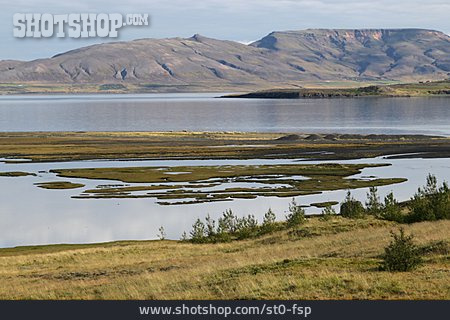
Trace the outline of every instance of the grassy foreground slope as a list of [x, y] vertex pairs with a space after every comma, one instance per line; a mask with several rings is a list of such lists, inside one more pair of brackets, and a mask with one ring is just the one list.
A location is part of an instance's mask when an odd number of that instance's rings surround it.
[[143, 241], [85, 245], [64, 245], [0, 249], [0, 299], [7, 299], [339, 299], [450, 299], [450, 262], [448, 250], [432, 251], [435, 241], [445, 241], [447, 248], [450, 235], [450, 220], [417, 223], [405, 226], [406, 232], [414, 234], [416, 243], [423, 248], [431, 248], [425, 256], [425, 263], [415, 271], [394, 273], [378, 270], [384, 248], [390, 240], [390, 231], [398, 228], [395, 223], [370, 218], [353, 220], [340, 217], [335, 217], [328, 221], [311, 218], [303, 225], [296, 228], [277, 232], [255, 239], [218, 244], [194, 244], [176, 241]]

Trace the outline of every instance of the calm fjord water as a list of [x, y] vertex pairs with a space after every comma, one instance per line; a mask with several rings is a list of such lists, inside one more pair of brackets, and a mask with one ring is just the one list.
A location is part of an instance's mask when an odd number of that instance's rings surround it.
[[[372, 98], [277, 100], [216, 99], [214, 94], [156, 94], [150, 95], [36, 96], [0, 96], [0, 131], [179, 131], [183, 130], [206, 131], [312, 132], [331, 133], [394, 134], [433, 134], [450, 136], [450, 99], [437, 97], [427, 98]], [[291, 163], [297, 160], [276, 159], [268, 160], [255, 159], [247, 160], [108, 161], [87, 161], [56, 163], [32, 163], [8, 164], [0, 161], [0, 171], [28, 171], [37, 175], [15, 178], [0, 177], [0, 247], [37, 244], [99, 242], [126, 239], [155, 239], [161, 224], [165, 228], [169, 238], [178, 238], [182, 232], [189, 230], [196, 217], [204, 218], [207, 214], [216, 219], [229, 207], [239, 216], [253, 214], [260, 220], [270, 206], [279, 219], [283, 219], [290, 199], [285, 198], [265, 197], [224, 202], [177, 206], [160, 206], [152, 199], [95, 199], [83, 200], [70, 198], [85, 190], [111, 181], [75, 179], [69, 181], [86, 184], [86, 188], [71, 190], [46, 190], [37, 188], [34, 183], [52, 181], [68, 180], [54, 176], [49, 170], [61, 168], [127, 166], [198, 165]], [[440, 182], [450, 179], [449, 159], [392, 159], [374, 158], [357, 160], [335, 161], [341, 163], [389, 163], [393, 166], [364, 169], [358, 177], [406, 177], [408, 182], [379, 188], [381, 197], [393, 190], [398, 200], [407, 200], [423, 182], [428, 173], [436, 174]], [[304, 204], [325, 201], [341, 201], [345, 195], [345, 189], [316, 195], [297, 197], [297, 203]], [[352, 191], [356, 198], [364, 200], [367, 188]], [[307, 212], [319, 212], [319, 209], [307, 208]], [[304, 163], [318, 163], [313, 160]]]
[[[115, 184], [115, 181], [60, 178], [49, 172], [50, 169], [73, 168], [140, 166], [219, 165], [230, 165], [295, 163], [295, 160], [278, 159], [222, 160], [116, 161], [83, 161], [56, 163], [33, 163], [7, 164], [0, 162], [0, 171], [22, 171], [32, 172], [38, 175], [16, 178], [0, 177], [0, 248], [21, 245], [63, 243], [83, 243], [133, 239], [156, 239], [159, 227], [163, 225], [170, 239], [178, 239], [184, 231], [189, 231], [194, 221], [198, 218], [204, 219], [208, 213], [214, 219], [218, 219], [226, 209], [231, 209], [239, 216], [253, 214], [260, 222], [270, 206], [279, 219], [284, 219], [291, 198], [261, 197], [254, 199], [238, 199], [233, 201], [171, 206], [160, 206], [151, 198], [129, 199], [74, 199], [70, 197], [101, 184]], [[444, 180], [450, 181], [450, 164], [448, 159], [384, 159], [378, 158], [338, 161], [340, 163], [392, 163], [387, 167], [367, 168], [354, 177], [406, 177], [408, 182], [380, 187], [379, 192], [382, 198], [392, 190], [399, 201], [407, 200], [424, 182], [428, 173], [436, 174], [440, 183]], [[295, 197], [298, 203], [305, 205], [315, 202], [330, 201], [342, 201], [345, 197], [346, 189], [305, 196]], [[69, 181], [85, 184], [84, 188], [69, 190], [43, 190], [33, 184], [49, 181]], [[359, 200], [365, 201], [367, 188], [352, 190], [353, 195]], [[319, 213], [320, 209], [306, 208], [307, 213]], [[305, 161], [304, 163], [319, 163], [316, 161]]]
[[361, 98], [274, 100], [251, 99], [221, 99], [213, 98], [221, 94], [182, 94], [114, 95], [102, 95], [26, 96], [0, 96], [0, 131], [183, 131], [246, 131], [269, 132], [310, 132], [333, 133], [421, 134], [450, 135], [450, 99], [443, 97], [415, 98]]

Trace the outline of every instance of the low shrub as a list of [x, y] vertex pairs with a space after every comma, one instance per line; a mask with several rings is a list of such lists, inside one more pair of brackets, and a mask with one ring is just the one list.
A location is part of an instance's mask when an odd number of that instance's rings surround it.
[[410, 223], [424, 221], [431, 221], [443, 219], [450, 219], [450, 193], [448, 185], [445, 181], [442, 185], [438, 188], [436, 176], [429, 174], [427, 177], [427, 181], [425, 186], [419, 189], [410, 201], [409, 204], [410, 213], [406, 216], [406, 222]]
[[273, 212], [271, 208], [269, 208], [269, 209], [265, 214], [263, 220], [263, 222], [260, 229], [260, 233], [263, 234], [272, 232], [276, 230], [276, 216], [274, 212]]
[[382, 204], [379, 197], [377, 187], [371, 187], [370, 186], [368, 194], [367, 192], [366, 210], [367, 214], [377, 217], [379, 217], [381, 213], [382, 208]]
[[331, 219], [331, 218], [337, 214], [333, 207], [330, 205], [328, 205], [322, 210], [321, 215], [319, 218], [321, 221], [327, 221]]
[[208, 240], [206, 236], [205, 224], [199, 219], [198, 218], [194, 224], [193, 223], [192, 229], [190, 233], [190, 238], [191, 242], [196, 243], [202, 243], [209, 242], [206, 240]]
[[379, 215], [381, 218], [386, 220], [398, 222], [400, 223], [404, 221], [404, 217], [401, 212], [401, 208], [399, 205], [392, 192], [385, 197], [383, 206]]
[[254, 215], [250, 215], [241, 218], [237, 218], [237, 226], [235, 234], [236, 234], [237, 239], [245, 239], [253, 237], [257, 235], [258, 235], [258, 229], [259, 231], [258, 222]]
[[349, 218], [360, 218], [364, 217], [365, 213], [365, 210], [361, 202], [353, 198], [349, 190], [346, 197], [346, 198], [342, 204], [341, 202], [340, 211], [341, 216]]
[[414, 243], [412, 235], [407, 236], [401, 227], [399, 234], [391, 232], [392, 238], [393, 238], [389, 245], [385, 248], [385, 252], [383, 256], [383, 262], [380, 269], [387, 271], [396, 271], [403, 272], [410, 271], [418, 267], [422, 262], [421, 253], [418, 247]]
[[296, 203], [295, 199], [292, 199], [291, 203], [289, 205], [289, 210], [287, 215], [286, 216], [286, 222], [288, 227], [293, 227], [302, 224], [305, 220], [305, 212], [303, 208], [299, 205]]

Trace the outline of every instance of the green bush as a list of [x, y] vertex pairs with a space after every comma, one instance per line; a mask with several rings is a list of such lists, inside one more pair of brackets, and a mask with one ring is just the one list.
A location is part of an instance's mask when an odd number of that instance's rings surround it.
[[218, 243], [219, 242], [228, 242], [232, 240], [231, 235], [236, 232], [237, 217], [234, 214], [230, 208], [223, 213], [222, 217], [218, 219], [217, 234], [216, 238]]
[[189, 241], [189, 239], [187, 233], [184, 231], [181, 236], [180, 239], [180, 241], [185, 242]]
[[237, 218], [233, 213], [231, 209], [229, 209], [224, 212], [222, 217], [218, 219], [218, 233], [234, 233], [236, 230], [236, 224]]
[[[250, 215], [240, 218], [234, 215], [231, 210], [226, 210], [221, 218], [218, 219], [217, 228], [216, 225], [216, 221], [211, 218], [209, 214], [206, 217], [204, 222], [199, 219], [195, 222], [190, 233], [190, 242], [195, 243], [208, 243], [227, 242], [233, 239], [244, 239], [254, 237], [260, 234], [261, 226], [258, 225], [258, 222], [254, 215]], [[182, 239], [186, 239], [185, 235]]]
[[238, 218], [237, 220], [236, 237], [239, 239], [245, 239], [256, 236], [258, 232], [259, 227], [258, 226], [258, 222], [254, 215], [249, 215], [246, 217]]
[[287, 227], [293, 227], [302, 224], [305, 220], [305, 212], [303, 208], [299, 205], [298, 206], [294, 198], [289, 205], [289, 210], [287, 215], [286, 216]]
[[207, 237], [212, 238], [216, 236], [216, 232], [215, 221], [211, 218], [209, 214], [208, 214], [205, 219], [205, 224], [206, 230], [205, 228], [206, 235]]
[[381, 213], [382, 205], [380, 201], [380, 199], [378, 195], [378, 191], [377, 187], [371, 187], [370, 186], [368, 194], [367, 192], [366, 210], [367, 214], [374, 215], [372, 216], [378, 217]]
[[439, 188], [437, 185], [437, 180], [434, 175], [428, 174], [426, 184], [423, 188], [419, 188], [417, 192], [410, 201], [409, 204], [410, 213], [406, 216], [406, 222], [410, 223], [424, 221], [431, 221], [443, 219], [450, 219], [450, 192], [447, 184], [445, 181]]
[[263, 220], [263, 222], [260, 229], [260, 233], [262, 234], [269, 233], [275, 231], [276, 227], [276, 222], [275, 224], [276, 219], [276, 215], [275, 214], [270, 207], [269, 209], [265, 214]]
[[403, 216], [401, 213], [401, 209], [392, 192], [385, 197], [383, 206], [382, 207], [380, 217], [383, 219], [391, 221], [399, 222], [400, 223], [404, 221]]
[[205, 224], [199, 219], [198, 218], [194, 224], [193, 223], [192, 229], [190, 233], [191, 238], [191, 242], [196, 243], [204, 243], [208, 240], [206, 236]]
[[414, 269], [419, 266], [422, 262], [420, 251], [413, 241], [413, 235], [406, 236], [402, 227], [399, 234], [391, 233], [393, 239], [390, 243], [385, 249], [385, 252], [383, 256], [383, 262], [381, 266], [382, 269], [388, 271], [398, 271], [403, 272], [410, 271]]
[[336, 215], [336, 211], [334, 209], [331, 205], [328, 205], [322, 210], [321, 215], [319, 218], [321, 221], [327, 221], [331, 219], [332, 217]]
[[350, 191], [348, 191], [346, 198], [340, 207], [340, 213], [343, 217], [352, 218], [360, 218], [364, 216], [365, 212], [364, 208], [361, 202], [354, 199], [351, 195]]

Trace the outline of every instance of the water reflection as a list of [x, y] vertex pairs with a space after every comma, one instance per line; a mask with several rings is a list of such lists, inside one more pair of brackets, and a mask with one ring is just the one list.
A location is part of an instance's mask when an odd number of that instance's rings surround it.
[[[290, 199], [270, 197], [262, 197], [251, 200], [240, 199], [229, 202], [221, 202], [179, 206], [158, 206], [153, 199], [96, 199], [82, 200], [69, 198], [73, 195], [79, 194], [80, 190], [44, 190], [32, 185], [37, 182], [68, 180], [48, 173], [49, 169], [127, 166], [174, 166], [203, 165], [266, 164], [289, 163], [296, 160], [188, 160], [174, 161], [88, 161], [57, 163], [32, 163], [10, 164], [0, 163], [0, 171], [25, 171], [37, 173], [36, 177], [31, 176], [10, 178], [0, 176], [0, 247], [22, 245], [58, 243], [83, 243], [130, 239], [155, 239], [159, 226], [163, 225], [170, 238], [179, 238], [182, 232], [188, 230], [196, 218], [204, 218], [208, 213], [214, 218], [218, 218], [224, 210], [230, 208], [239, 216], [253, 214], [261, 220], [266, 210], [271, 206], [279, 219], [283, 219]], [[416, 191], [417, 187], [423, 185], [427, 174], [432, 173], [438, 177], [439, 181], [450, 180], [450, 166], [449, 159], [393, 159], [374, 158], [358, 160], [340, 161], [338, 163], [393, 163], [390, 167], [370, 168], [364, 169], [360, 176], [395, 177], [406, 177], [408, 182], [379, 188], [381, 197], [393, 190], [398, 200], [406, 200]], [[295, 197], [300, 204], [327, 201], [341, 201], [345, 196], [345, 190], [313, 195]], [[111, 184], [111, 181], [79, 179], [70, 179], [70, 181], [86, 184], [86, 189], [101, 184]], [[367, 188], [352, 191], [356, 198], [364, 200]], [[320, 212], [318, 209], [308, 208], [307, 212]], [[306, 161], [303, 163], [317, 163], [317, 161]]]
[[179, 131], [183, 130], [206, 131], [245, 131], [278, 132], [363, 133], [408, 134], [435, 134], [450, 135], [448, 120], [450, 116], [450, 100], [445, 97], [411, 98], [360, 98], [326, 99], [271, 100], [249, 99], [216, 99], [214, 94], [155, 94], [151, 95], [60, 96], [15, 97], [11, 96], [0, 97], [0, 131]]

